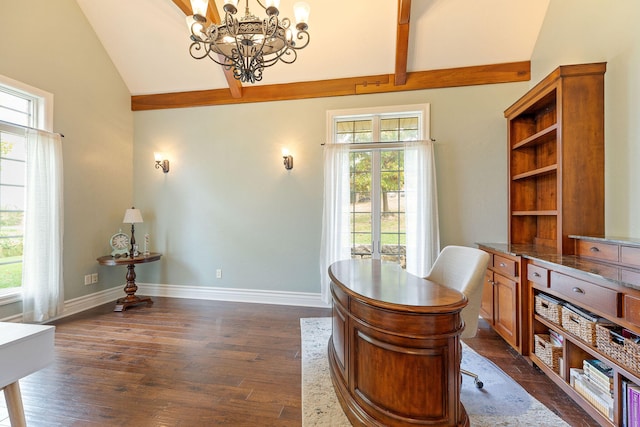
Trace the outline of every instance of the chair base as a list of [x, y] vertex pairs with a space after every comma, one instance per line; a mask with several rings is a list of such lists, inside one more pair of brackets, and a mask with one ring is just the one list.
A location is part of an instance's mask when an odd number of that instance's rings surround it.
[[472, 377], [474, 379], [474, 383], [475, 385], [478, 389], [482, 389], [483, 387], [483, 382], [479, 380], [479, 376], [476, 374], [472, 372], [462, 369], [461, 368], [460, 372], [465, 375]]

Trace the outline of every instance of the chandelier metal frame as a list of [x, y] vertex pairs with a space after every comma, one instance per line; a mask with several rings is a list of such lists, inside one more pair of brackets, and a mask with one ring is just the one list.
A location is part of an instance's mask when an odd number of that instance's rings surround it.
[[266, 6], [259, 0], [255, 0], [266, 11], [267, 17], [261, 20], [249, 11], [249, 0], [246, 0], [245, 15], [236, 19], [237, 7], [229, 1], [224, 6], [225, 15], [222, 23], [206, 25], [207, 21], [206, 17], [195, 13], [192, 18], [189, 53], [195, 59], [207, 58], [233, 72], [233, 77], [242, 82], [254, 83], [261, 80], [264, 69], [272, 66], [279, 62], [290, 64], [297, 60], [297, 51], [303, 49], [309, 44], [310, 39], [307, 22], [298, 22], [293, 29], [289, 18], [279, 18], [279, 9], [275, 6]]

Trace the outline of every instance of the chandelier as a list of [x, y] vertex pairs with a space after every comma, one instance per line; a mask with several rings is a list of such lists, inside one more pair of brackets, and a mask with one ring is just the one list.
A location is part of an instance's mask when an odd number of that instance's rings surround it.
[[223, 8], [225, 13], [224, 19], [220, 24], [208, 23], [206, 17], [208, 0], [191, 0], [193, 15], [186, 18], [191, 33], [190, 38], [192, 42], [189, 49], [190, 55], [196, 59], [208, 58], [228, 70], [232, 70], [234, 78], [243, 82], [254, 83], [262, 79], [263, 70], [281, 61], [291, 65], [297, 58], [297, 51], [306, 47], [309, 42], [308, 24], [309, 6], [302, 2], [294, 4], [294, 12], [296, 19], [295, 28], [291, 28], [290, 18], [279, 18], [278, 0], [266, 0], [266, 5], [260, 0], [255, 0], [266, 12], [266, 18], [260, 19], [249, 11], [249, 0], [246, 0], [244, 16], [236, 18], [238, 0], [226, 0]]

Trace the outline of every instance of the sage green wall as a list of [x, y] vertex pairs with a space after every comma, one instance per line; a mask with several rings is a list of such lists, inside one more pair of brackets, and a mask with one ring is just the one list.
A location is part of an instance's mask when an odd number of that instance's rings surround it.
[[[322, 199], [322, 143], [325, 138], [325, 111], [337, 109], [430, 102], [432, 136], [438, 140], [436, 147], [442, 244], [472, 244], [477, 241], [504, 241], [506, 237], [506, 140], [503, 110], [559, 64], [607, 61], [606, 88], [606, 209], [608, 233], [640, 237], [640, 205], [638, 161], [638, 80], [640, 61], [634, 24], [640, 21], [640, 5], [634, 0], [555, 0], [551, 2], [532, 60], [532, 82], [390, 94], [130, 113], [128, 91], [74, 0], [0, 1], [0, 73], [55, 94], [54, 129], [64, 133], [65, 191], [65, 291], [67, 300], [123, 283], [121, 269], [96, 268], [95, 258], [108, 251], [107, 239], [120, 225], [123, 210], [132, 202], [142, 209], [145, 221], [138, 229], [139, 242], [146, 231], [151, 235], [152, 249], [165, 253], [163, 261], [153, 268], [139, 268], [139, 280], [150, 283], [311, 292], [318, 292], [318, 264]], [[171, 172], [165, 175], [153, 168], [153, 151], [164, 150], [171, 160]], [[284, 171], [280, 151], [285, 146], [291, 150], [296, 164], [291, 172]], [[102, 283], [85, 288], [82, 276], [99, 270]], [[19, 304], [0, 307], [0, 318], [19, 312]], [[215, 269], [222, 268], [222, 279], [215, 279]]]
[[[119, 269], [99, 269], [95, 259], [109, 251], [108, 238], [119, 228], [125, 210], [132, 200], [132, 164], [133, 118], [130, 108], [130, 94], [92, 29], [74, 0], [2, 0], [0, 6], [0, 74], [54, 94], [54, 130], [63, 133], [64, 191], [64, 264], [65, 300], [71, 299], [124, 283], [124, 272]], [[21, 309], [20, 303], [0, 306], [0, 319], [19, 313]], [[84, 286], [83, 275], [100, 271], [100, 284]]]
[[640, 238], [640, 138], [640, 33], [637, 26], [640, 21], [640, 3], [636, 0], [551, 0], [532, 58], [532, 82], [537, 82], [559, 65], [596, 62], [608, 62], [605, 78], [605, 229], [608, 235]]
[[[160, 269], [149, 269], [143, 280], [151, 283], [307, 292], [319, 292], [319, 252], [321, 229], [323, 174], [321, 143], [326, 139], [326, 110], [378, 106], [431, 103], [431, 134], [437, 139], [436, 154], [442, 244], [473, 244], [477, 241], [506, 241], [506, 139], [504, 109], [525, 92], [528, 83], [509, 84], [361, 96], [140, 112], [134, 112], [134, 198], [145, 218], [145, 230], [151, 234], [152, 249], [165, 253]], [[153, 168], [153, 151], [165, 151], [171, 162], [171, 170], [167, 175]], [[287, 146], [294, 158], [294, 168], [290, 173], [283, 168], [281, 152]], [[216, 279], [215, 271], [222, 268], [222, 279]], [[278, 72], [276, 66], [268, 72]]]

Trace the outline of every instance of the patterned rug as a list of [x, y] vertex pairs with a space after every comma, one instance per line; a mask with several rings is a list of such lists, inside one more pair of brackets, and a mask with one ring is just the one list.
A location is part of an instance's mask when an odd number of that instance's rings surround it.
[[[463, 343], [463, 356], [462, 367], [477, 373], [484, 384], [483, 390], [476, 388], [472, 378], [463, 376], [463, 384], [461, 392], [461, 400], [470, 418], [471, 425], [480, 427], [507, 426], [529, 426], [533, 427], [560, 426], [569, 426], [565, 422], [530, 395], [519, 385], [490, 361], [478, 354]], [[302, 348], [302, 411], [304, 427], [347, 427], [351, 425], [342, 410], [333, 388], [328, 367], [327, 345], [331, 334], [331, 318], [303, 318], [301, 322]]]

